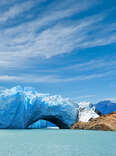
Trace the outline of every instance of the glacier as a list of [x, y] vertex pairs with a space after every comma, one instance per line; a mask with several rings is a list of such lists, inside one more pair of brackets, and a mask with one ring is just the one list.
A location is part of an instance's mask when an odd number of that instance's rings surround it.
[[[91, 120], [92, 119], [99, 117], [99, 116], [96, 112], [95, 107], [92, 103], [88, 102], [81, 102], [79, 103], [78, 104], [78, 110], [77, 121], [87, 122]], [[29, 127], [30, 128], [48, 128], [53, 127], [51, 128], [55, 127], [56, 127], [56, 126], [49, 122], [44, 120], [45, 121], [40, 120], [36, 122]]]
[[27, 87], [23, 88], [21, 86], [17, 86], [10, 89], [6, 89], [0, 92], [0, 128], [19, 128], [19, 129], [23, 128], [27, 128], [34, 123], [39, 120], [45, 120], [49, 121], [53, 123], [60, 128], [69, 128], [77, 121], [78, 111], [78, 104], [74, 102], [68, 98], [61, 98], [63, 97], [57, 95], [53, 96], [52, 96], [48, 94], [43, 94], [39, 93], [35, 90], [32, 88]]
[[87, 122], [91, 120], [92, 119], [99, 117], [99, 116], [96, 112], [95, 107], [92, 103], [88, 102], [80, 102], [79, 105], [78, 117], [78, 121]]
[[81, 102], [79, 103], [75, 101], [68, 98], [63, 98], [62, 96], [56, 95], [43, 94], [30, 87], [25, 87], [17, 86], [10, 89], [5, 89], [0, 91], [0, 128], [14, 128], [18, 129], [31, 128], [38, 128], [45, 127], [45, 125], [48, 125], [48, 127], [52, 125], [51, 123], [55, 124], [58, 127], [63, 129], [66, 128], [70, 128], [75, 122], [80, 121], [86, 122], [89, 121], [94, 118], [99, 117], [98, 112], [102, 114], [108, 114], [116, 110], [116, 104], [109, 101], [102, 101], [96, 104], [93, 104], [89, 102]]

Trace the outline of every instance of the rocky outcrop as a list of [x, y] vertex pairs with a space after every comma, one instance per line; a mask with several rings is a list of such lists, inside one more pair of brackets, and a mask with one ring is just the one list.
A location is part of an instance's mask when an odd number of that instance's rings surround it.
[[91, 130], [99, 130], [112, 131], [116, 131], [116, 110], [115, 112], [111, 112], [113, 113], [107, 115], [103, 115], [97, 118], [90, 120], [92, 121], [84, 122], [80, 122], [82, 121], [75, 123], [72, 127], [72, 129], [76, 129]]

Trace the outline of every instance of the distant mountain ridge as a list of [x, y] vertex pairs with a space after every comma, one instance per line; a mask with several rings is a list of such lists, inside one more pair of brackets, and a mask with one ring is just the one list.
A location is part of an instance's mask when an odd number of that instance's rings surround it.
[[[79, 120], [70, 128], [74, 129], [78, 129], [91, 130], [99, 130], [116, 131], [116, 103], [111, 102], [113, 101], [107, 100], [105, 101], [101, 101], [96, 104], [94, 104], [92, 108], [96, 108], [94, 109], [96, 110], [92, 109], [93, 110], [97, 113], [99, 113], [98, 115], [100, 116], [96, 117], [95, 118], [95, 113], [92, 119], [87, 121], [87, 120], [83, 119], [85, 120]], [[90, 110], [85, 113], [84, 114], [81, 110], [82, 116], [83, 118], [87, 116], [87, 115], [89, 111], [90, 115], [91, 117], [93, 112]], [[87, 104], [84, 108], [87, 109], [90, 104], [84, 103]], [[91, 105], [92, 107], [92, 104]]]
[[114, 103], [109, 100], [104, 100], [106, 101], [101, 101], [96, 104], [94, 104], [95, 107], [97, 111], [101, 113], [103, 115], [113, 113], [111, 112], [116, 111], [116, 103]]
[[84, 122], [80, 121], [75, 123], [71, 128], [73, 129], [77, 129], [90, 130], [99, 130], [112, 131], [116, 131], [116, 111], [114, 112], [110, 113], [112, 114], [102, 115], [96, 118], [91, 120], [92, 121]]

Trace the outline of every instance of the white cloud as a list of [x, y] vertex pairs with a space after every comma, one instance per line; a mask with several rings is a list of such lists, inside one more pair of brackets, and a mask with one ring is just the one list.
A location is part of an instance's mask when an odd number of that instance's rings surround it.
[[[98, 16], [94, 15], [96, 16], [89, 17], [84, 19], [77, 22], [72, 25], [67, 26], [64, 24], [60, 24], [56, 26], [50, 28], [43, 31], [38, 34], [34, 32], [37, 31], [37, 26], [31, 27], [30, 23], [24, 26], [20, 26], [12, 29], [8, 29], [4, 31], [0, 31], [0, 36], [1, 34], [2, 38], [0, 38], [0, 42], [3, 43], [0, 46], [0, 57], [4, 59], [8, 57], [8, 58], [12, 58], [21, 57], [26, 59], [27, 58], [41, 56], [50, 57], [61, 54], [70, 52], [76, 48], [77, 50], [83, 48], [85, 44], [85, 40], [87, 39], [87, 33], [93, 29], [93, 25], [94, 25], [99, 21], [101, 21], [102, 17]], [[96, 17], [96, 21], [94, 20]], [[34, 22], [33, 25], [35, 24], [36, 25]], [[89, 29], [87, 28], [90, 27]]]
[[109, 98], [104, 98], [103, 101], [109, 101], [116, 102], [116, 98], [114, 96], [113, 98], [111, 97]]
[[56, 75], [50, 75], [44, 76], [40, 75], [24, 74], [15, 76], [17, 75], [0, 75], [0, 81], [4, 82], [8, 81], [6, 82], [17, 82], [32, 83], [60, 83], [58, 82], [62, 83], [62, 82], [64, 83], [74, 81], [82, 81], [101, 78], [108, 76], [112, 74], [112, 72], [106, 72], [105, 73], [91, 74], [87, 75], [87, 74], [85, 75], [81, 75], [73, 77], [63, 77]]
[[[77, 15], [81, 12], [89, 9], [96, 5], [99, 1], [92, 0], [88, 2], [88, 0], [78, 1], [72, 0], [74, 1], [67, 0], [68, 1], [59, 2], [58, 6], [55, 2], [49, 5], [39, 13], [35, 19], [26, 23], [20, 23], [20, 25], [11, 27], [4, 28], [0, 30], [0, 67], [5, 68], [8, 66], [15, 68], [18, 66], [23, 67], [27, 62], [28, 66], [30, 59], [38, 58], [39, 59], [42, 57], [49, 58], [58, 55], [72, 52], [74, 50], [79, 51], [80, 49], [97, 46], [106, 45], [116, 42], [116, 34], [111, 32], [115, 30], [116, 23], [108, 24], [105, 25], [101, 23], [106, 17], [107, 13], [101, 13], [81, 18], [82, 19], [72, 20], [71, 18], [66, 21], [64, 21], [65, 18], [70, 17], [75, 14]], [[25, 2], [20, 5], [16, 5], [12, 6], [9, 10], [1, 15], [1, 21], [7, 24], [6, 20], [17, 20], [18, 17], [20, 17], [20, 14], [27, 10], [28, 10], [34, 6], [36, 2], [42, 2], [41, 0], [35, 2], [31, 1]], [[73, 79], [80, 79], [78, 78], [70, 78], [66, 81], [70, 81]], [[56, 81], [60, 81], [60, 78], [56, 78]], [[90, 33], [94, 31], [96, 33]], [[4, 1], [7, 3], [8, 1]], [[87, 77], [90, 78], [91, 76]]]
[[80, 72], [81, 70], [81, 72], [84, 71], [89, 71], [99, 69], [104, 69], [102, 68], [106, 69], [110, 69], [110, 72], [113, 68], [114, 70], [116, 66], [116, 63], [115, 58], [111, 60], [109, 59], [103, 58], [105, 59], [101, 59], [91, 60], [87, 62], [81, 63], [76, 64], [67, 66], [62, 68], [59, 68], [60, 71], [64, 71], [71, 70]]
[[44, 82], [51, 83], [55, 83], [53, 82], [56, 78], [56, 76], [49, 76], [51, 75], [45, 76], [32, 75], [26, 74], [28, 75], [21, 75], [17, 76], [13, 75], [1, 75], [0, 77], [0, 81], [7, 82], [17, 82], [32, 83], [46, 83]]
[[[35, 33], [38, 31], [44, 26], [47, 26], [55, 22], [55, 21], [59, 21], [64, 18], [69, 17], [73, 14], [78, 13], [92, 7], [93, 4], [97, 2], [93, 0], [89, 3], [88, 4], [86, 0], [83, 0], [83, 4], [80, 0], [77, 4], [71, 2], [71, 1], [67, 0], [66, 2], [59, 2], [59, 6], [54, 3], [47, 7], [48, 8], [38, 15], [38, 18], [32, 21], [26, 23], [22, 23], [18, 26], [8, 27], [0, 30], [0, 59], [0, 66], [3, 67], [7, 65], [15, 67], [20, 63], [16, 62], [21, 62], [23, 59], [25, 63], [29, 58], [34, 57], [38, 57], [42, 56], [46, 57], [50, 57], [65, 53], [70, 52], [75, 48], [75, 44], [82, 42], [83, 36], [76, 39], [75, 43], [74, 40], [76, 36], [74, 34], [79, 30], [89, 25], [92, 21], [92, 19], [86, 19], [85, 23], [83, 20], [82, 20], [75, 22], [67, 27], [68, 26], [62, 23], [62, 22], [59, 24], [55, 26], [51, 26], [43, 31], [39, 33]], [[34, 2], [30, 1], [21, 4], [12, 6], [9, 10], [2, 14], [0, 19], [3, 23], [4, 22], [13, 18], [16, 20], [20, 14], [34, 6]], [[87, 20], [89, 20], [89, 24], [88, 22]], [[40, 2], [42, 1], [37, 1]]]
[[4, 86], [0, 86], [0, 91], [6, 89]]
[[85, 99], [95, 97], [97, 95], [86, 95], [84, 96], [80, 96], [75, 99]]
[[2, 23], [7, 22], [7, 21], [12, 19], [18, 16], [19, 15], [20, 15], [24, 12], [30, 9], [34, 6], [34, 3], [31, 1], [26, 1], [28, 2], [24, 2], [20, 4], [20, 3], [13, 6], [9, 8], [9, 10], [4, 12], [4, 13], [1, 14], [0, 19], [0, 23]]

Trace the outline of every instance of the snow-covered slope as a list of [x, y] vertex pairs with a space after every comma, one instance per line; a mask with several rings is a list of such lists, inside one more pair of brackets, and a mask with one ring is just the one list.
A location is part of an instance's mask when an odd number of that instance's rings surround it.
[[86, 122], [94, 118], [99, 117], [99, 116], [95, 111], [95, 107], [89, 102], [80, 102], [79, 105], [79, 109], [78, 120], [84, 122]]

